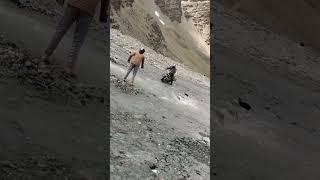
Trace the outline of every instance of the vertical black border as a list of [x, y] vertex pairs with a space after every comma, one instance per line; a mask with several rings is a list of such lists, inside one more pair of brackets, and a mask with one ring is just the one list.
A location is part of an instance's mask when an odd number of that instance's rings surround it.
[[106, 58], [105, 60], [107, 61], [106, 66], [106, 74], [105, 78], [106, 82], [106, 93], [107, 93], [105, 101], [105, 112], [106, 128], [106, 132], [105, 136], [106, 138], [104, 143], [106, 143], [106, 153], [104, 158], [107, 158], [105, 159], [106, 167], [106, 179], [110, 179], [110, 17], [111, 3], [112, 2], [108, 1], [109, 4], [108, 9], [108, 21], [106, 24], [106, 52]]
[[215, 130], [213, 116], [214, 108], [213, 104], [214, 100], [214, 96], [213, 92], [214, 84], [213, 82], [214, 78], [214, 36], [213, 31], [214, 19], [214, 15], [213, 6], [214, 0], [210, 0], [210, 179], [215, 179], [213, 178], [217, 175], [216, 172], [216, 155], [215, 151], [216, 147], [215, 140]]

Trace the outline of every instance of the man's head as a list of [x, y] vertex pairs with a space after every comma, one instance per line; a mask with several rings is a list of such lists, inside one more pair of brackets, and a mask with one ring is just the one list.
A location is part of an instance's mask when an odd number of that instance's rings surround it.
[[146, 51], [145, 50], [142, 46], [139, 50], [139, 53], [142, 54]]

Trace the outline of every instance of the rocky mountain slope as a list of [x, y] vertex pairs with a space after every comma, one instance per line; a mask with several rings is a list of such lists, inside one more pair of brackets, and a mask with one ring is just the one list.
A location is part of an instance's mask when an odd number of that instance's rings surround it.
[[229, 9], [246, 14], [257, 22], [276, 32], [281, 34], [299, 43], [301, 42], [310, 47], [310, 46], [315, 48], [320, 49], [320, 37], [318, 33], [320, 29], [320, 23], [318, 20], [320, 16], [319, 9], [320, 11], [320, 2], [315, 0], [285, 0], [281, 1], [273, 0], [218, 0], [220, 3]]
[[[67, 51], [66, 47], [70, 47], [72, 36], [68, 33], [63, 40], [48, 65], [39, 60], [55, 28], [57, 19], [62, 11], [62, 7], [54, 1], [24, 0], [0, 1], [0, 115], [0, 179], [105, 179], [105, 162], [103, 158], [105, 154], [105, 107], [104, 103], [107, 96], [105, 81], [106, 62], [105, 57], [105, 33], [100, 37], [94, 24], [82, 49], [82, 53], [79, 59], [77, 70], [80, 76], [78, 81], [67, 78], [63, 72], [63, 67]], [[100, 32], [105, 30], [101, 27]]]
[[[318, 142], [320, 125], [317, 120], [320, 114], [318, 107], [320, 103], [319, 94], [320, 87], [319, 80], [319, 53], [317, 46], [309, 42], [307, 36], [314, 36], [314, 43], [317, 38], [315, 33], [311, 34], [315, 11], [301, 1], [241, 1], [216, 1], [212, 9], [214, 15], [213, 20], [214, 45], [213, 54], [215, 68], [213, 81], [215, 113], [213, 117], [215, 124], [217, 174], [220, 179], [262, 179], [319, 179], [320, 175], [316, 170], [319, 165], [319, 157], [318, 153], [320, 149]], [[304, 30], [299, 26], [303, 24], [309, 28]], [[298, 12], [304, 12], [307, 16], [301, 16]], [[252, 108], [248, 110], [244, 104], [248, 105]], [[270, 25], [275, 25], [272, 29]]]
[[[111, 72], [110, 81], [110, 87], [111, 99], [110, 103], [111, 115], [111, 179], [201, 179], [206, 180], [210, 179], [209, 168], [211, 164], [209, 150], [210, 138], [209, 128], [210, 124], [210, 100], [210, 79], [202, 74], [208, 74], [209, 66], [209, 47], [200, 31], [193, 21], [188, 21], [185, 17], [182, 2], [177, 0], [151, 1], [137, 0], [133, 1], [113, 1], [112, 20], [110, 54], [111, 58], [110, 67]], [[127, 60], [129, 52], [142, 46], [146, 48], [146, 56], [145, 68], [139, 70], [133, 86], [122, 80], [128, 65]], [[165, 72], [165, 68], [176, 63], [178, 71], [176, 75], [177, 81], [171, 86], [161, 82], [160, 77]], [[197, 19], [197, 15], [190, 10], [191, 14]], [[194, 3], [190, 3], [190, 7], [196, 7]]]
[[[153, 49], [158, 52], [190, 67], [197, 71], [207, 75], [209, 75], [209, 58], [208, 31], [209, 9], [204, 8], [203, 3], [197, 2], [190, 2], [177, 0], [157, 1], [136, 0], [122, 1], [114, 1], [110, 1], [112, 6], [111, 17], [112, 27], [119, 30], [123, 33], [134, 37]], [[203, 11], [198, 11], [200, 9]]]
[[198, 1], [190, 0], [183, 0], [181, 1], [182, 9], [183, 13], [186, 18], [191, 20], [198, 31], [203, 37], [208, 45], [210, 44], [210, 26], [209, 28], [210, 20], [210, 1], [208, 0], [202, 0]]
[[210, 93], [209, 88], [209, 79], [201, 74], [194, 72], [188, 68], [178, 63], [177, 81], [172, 86], [164, 84], [160, 81], [161, 74], [165, 72], [165, 67], [175, 62], [171, 58], [165, 57], [148, 47], [146, 47], [146, 57], [150, 61], [146, 61], [145, 69], [140, 69], [133, 87], [122, 80], [128, 65], [126, 61], [132, 46], [145, 46], [143, 43], [132, 37], [124, 35], [117, 30], [111, 29], [111, 66], [110, 87], [111, 99], [110, 104], [112, 117], [111, 118], [111, 170], [113, 179], [209, 179], [209, 165], [214, 162], [209, 162], [210, 155], [209, 150], [210, 135], [209, 130], [210, 125], [209, 100]]

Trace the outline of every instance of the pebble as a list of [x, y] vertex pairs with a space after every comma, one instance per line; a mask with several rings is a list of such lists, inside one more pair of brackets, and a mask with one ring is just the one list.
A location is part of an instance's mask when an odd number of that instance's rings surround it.
[[159, 174], [159, 170], [153, 169], [152, 172], [156, 174]]

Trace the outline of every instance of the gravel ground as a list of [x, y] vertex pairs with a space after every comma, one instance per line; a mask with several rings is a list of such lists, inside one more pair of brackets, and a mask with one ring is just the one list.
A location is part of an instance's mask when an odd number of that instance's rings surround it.
[[[26, 19], [41, 26], [40, 30], [53, 30], [52, 24], [56, 22], [59, 17], [59, 11], [63, 9], [53, 1], [1, 1], [2, 19], [7, 27], [2, 27], [0, 34], [0, 115], [0, 179], [105, 179], [105, 162], [101, 157], [105, 155], [104, 146], [105, 125], [104, 106], [106, 94], [106, 89], [100, 87], [98, 82], [94, 84], [89, 80], [76, 80], [68, 77], [62, 72], [63, 56], [56, 55], [49, 63], [41, 62], [39, 55], [32, 54], [42, 50], [41, 38], [49, 39], [50, 33], [43, 33], [38, 37], [30, 23], [24, 28], [30, 34], [22, 35], [20, 39], [14, 36], [17, 31], [9, 32], [10, 28], [17, 27], [17, 18], [23, 25]], [[90, 53], [100, 53], [91, 49], [83, 49]], [[15, 2], [19, 9], [11, 2]], [[7, 15], [13, 19], [6, 19]]]
[[[269, 27], [265, 27], [253, 21], [253, 17], [249, 17], [225, 8], [218, 3], [214, 3], [213, 10], [215, 17], [213, 25], [213, 31], [215, 40], [214, 51], [215, 67], [213, 80], [214, 84], [214, 109], [215, 137], [217, 162], [217, 178], [226, 180], [233, 179], [243, 180], [252, 179], [267, 180], [272, 179], [276, 180], [289, 179], [319, 179], [320, 175], [317, 171], [319, 164], [319, 150], [318, 135], [319, 124], [317, 120], [319, 116], [318, 106], [320, 102], [319, 95], [319, 73], [318, 53], [307, 46], [303, 47], [298, 43], [271, 31]], [[246, 110], [244, 103], [252, 108]], [[277, 2], [272, 5], [277, 6]]]
[[111, 116], [112, 121], [111, 130], [111, 175], [112, 179], [203, 179], [203, 178], [209, 170], [209, 146], [207, 142], [181, 136], [180, 137], [174, 128], [170, 129], [162, 124], [160, 124], [155, 120], [150, 119], [144, 114], [133, 114], [129, 112], [122, 112], [112, 111]]
[[3, 35], [0, 35], [0, 65], [1, 69], [0, 74], [2, 78], [15, 78], [19, 80], [22, 84], [26, 85], [39, 92], [39, 97], [53, 99], [61, 96], [65, 99], [69, 99], [70, 101], [80, 105], [85, 105], [89, 102], [104, 103], [106, 89], [97, 88], [89, 85], [78, 83], [75, 79], [69, 78], [63, 73], [62, 66], [57, 65], [53, 64], [46, 64], [42, 62], [38, 58], [34, 57], [27, 51], [20, 48], [15, 44], [8, 41], [4, 39]]
[[[209, 122], [208, 115], [209, 95], [208, 78], [198, 73], [193, 72], [189, 69], [181, 64], [173, 61], [169, 58], [165, 57], [146, 47], [146, 56], [145, 69], [139, 70], [134, 86], [123, 81], [122, 78], [127, 68], [126, 60], [129, 53], [135, 47], [145, 46], [142, 43], [131, 37], [124, 35], [117, 30], [111, 29], [111, 105], [111, 173], [113, 179], [209, 179], [210, 156], [209, 151]], [[172, 86], [161, 83], [160, 78], [166, 66], [173, 64], [177, 64], [178, 71], [177, 76], [177, 80]]]

